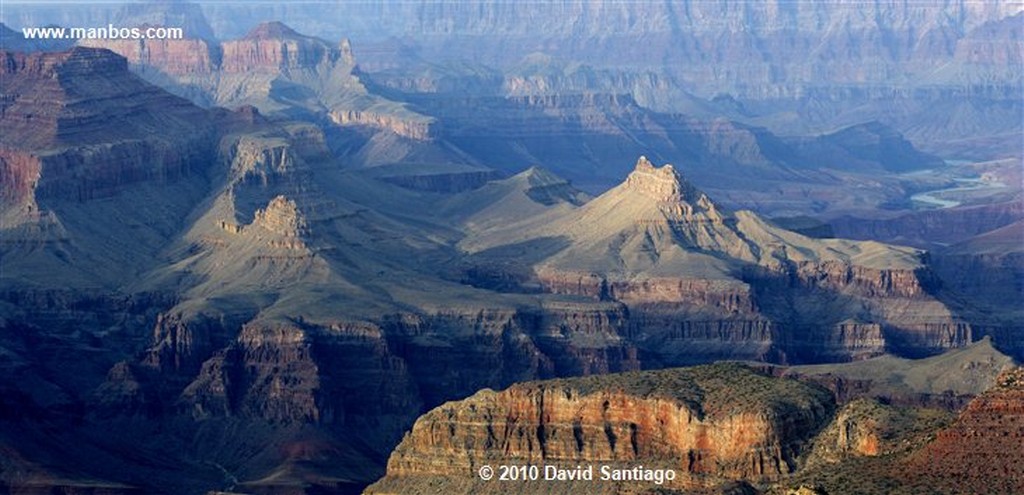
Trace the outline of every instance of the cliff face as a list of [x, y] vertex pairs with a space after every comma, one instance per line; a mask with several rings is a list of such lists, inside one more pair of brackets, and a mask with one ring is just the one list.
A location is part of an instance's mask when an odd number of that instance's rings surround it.
[[0, 204], [19, 204], [31, 198], [34, 189], [33, 184], [38, 180], [41, 168], [39, 158], [27, 153], [4, 149], [0, 151], [0, 178], [3, 182], [0, 186]]
[[438, 129], [439, 125], [435, 120], [426, 118], [414, 119], [404, 118], [390, 114], [368, 111], [350, 110], [335, 110], [330, 113], [331, 120], [341, 126], [365, 126], [378, 129], [386, 129], [400, 136], [421, 141], [429, 141], [437, 138], [439, 134]]
[[226, 73], [242, 73], [260, 70], [286, 70], [314, 68], [319, 65], [336, 61], [343, 55], [339, 50], [330, 48], [320, 40], [300, 35], [280, 22], [271, 22], [255, 27], [244, 39], [229, 41], [222, 44], [223, 58], [219, 68]]
[[1024, 202], [1017, 200], [986, 205], [970, 206], [914, 212], [886, 219], [869, 219], [849, 217], [842, 217], [834, 219], [829, 222], [836, 237], [855, 239], [871, 239], [932, 249], [937, 248], [937, 244], [952, 244], [964, 242], [971, 238], [1008, 225], [1020, 219], [1024, 214]]
[[313, 119], [326, 118], [341, 126], [361, 126], [392, 133], [417, 141], [429, 141], [437, 137], [437, 124], [432, 118], [412, 112], [405, 105], [371, 93], [359, 78], [354, 57], [347, 39], [336, 46], [320, 39], [300, 34], [280, 22], [268, 22], [257, 25], [244, 37], [219, 43], [205, 39], [121, 41], [115, 40], [85, 40], [84, 45], [107, 48], [125, 57], [142, 77], [201, 104], [233, 107], [250, 104], [266, 114], [306, 115]]
[[[674, 470], [678, 476], [663, 487], [690, 488], [715, 485], [726, 480], [774, 480], [794, 470], [799, 451], [832, 412], [831, 396], [819, 389], [784, 380], [773, 380], [736, 365], [716, 365], [691, 369], [624, 374], [602, 387], [602, 379], [574, 379], [516, 385], [502, 392], [482, 391], [463, 401], [446, 404], [421, 417], [390, 458], [386, 477], [368, 489], [369, 493], [422, 493], [436, 480], [450, 479], [452, 484], [468, 483], [467, 493], [495, 493], [509, 489], [503, 483], [475, 481], [477, 468], [486, 464], [503, 464], [572, 467], [579, 465], [642, 466]], [[620, 492], [627, 486], [655, 488], [651, 482], [616, 483], [578, 482], [568, 490], [591, 493]], [[744, 389], [758, 392], [741, 398]]]
[[209, 129], [199, 119], [200, 112], [185, 100], [170, 95], [156, 87], [149, 85], [129, 72], [125, 59], [102, 49], [75, 48], [66, 52], [50, 53], [21, 53], [3, 52], [4, 93], [9, 96], [3, 102], [4, 145], [23, 149], [42, 149], [61, 146], [147, 137], [159, 130], [170, 136], [191, 136]]
[[1024, 416], [1024, 371], [1017, 367], [1000, 375], [994, 388], [973, 400], [951, 426], [939, 432], [934, 440], [912, 456], [907, 465], [908, 473], [918, 473], [937, 485], [956, 486], [958, 490], [1007, 493], [1024, 491], [1024, 455], [1019, 448], [1024, 440], [1024, 428], [1021, 421]]
[[[106, 50], [78, 48], [66, 52], [22, 54], [3, 52], [3, 118], [4, 174], [13, 180], [5, 182], [6, 197], [27, 198], [30, 183], [38, 200], [50, 198], [84, 200], [122, 190], [128, 184], [147, 181], [168, 182], [201, 170], [213, 140], [209, 119], [203, 112], [189, 104], [145, 83], [129, 72], [124, 59]], [[163, 139], [152, 137], [158, 128]]]
[[[184, 219], [192, 202], [208, 189], [204, 179], [212, 164], [210, 157], [217, 139], [216, 123], [229, 124], [222, 114], [202, 110], [143, 81], [129, 71], [125, 59], [107, 50], [78, 47], [62, 53], [1, 53], [3, 75], [0, 90], [4, 95], [0, 123], [0, 214], [4, 224], [3, 256], [33, 262], [13, 263], [5, 284], [24, 275], [44, 287], [112, 284], [120, 271], [142, 269], [156, 259], [152, 257]], [[42, 262], [55, 277], [44, 282], [22, 270], [39, 271]], [[119, 247], [96, 248], [119, 238]], [[170, 194], [153, 194], [143, 191], [148, 188], [159, 189]]]
[[201, 74], [211, 72], [220, 63], [220, 54], [219, 47], [206, 40], [200, 39], [166, 40], [87, 40], [81, 40], [80, 45], [108, 49], [124, 57], [131, 64], [142, 67], [158, 67], [160, 71], [169, 75], [179, 76], [189, 74]]

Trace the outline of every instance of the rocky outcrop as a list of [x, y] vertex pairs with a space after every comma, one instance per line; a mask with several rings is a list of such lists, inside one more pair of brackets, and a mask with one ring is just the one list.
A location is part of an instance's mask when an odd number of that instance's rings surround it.
[[497, 172], [484, 170], [470, 171], [447, 173], [392, 175], [380, 176], [381, 180], [412, 190], [446, 193], [454, 193], [476, 189], [497, 177]]
[[345, 40], [337, 45], [298, 33], [280, 22], [265, 22], [254, 28], [243, 38], [216, 43], [207, 39], [192, 38], [177, 40], [90, 40], [87, 45], [110, 49], [127, 58], [135, 71], [152, 82], [204, 105], [228, 106], [253, 105], [268, 114], [284, 114], [293, 119], [298, 112], [315, 120], [326, 119], [342, 127], [359, 126], [388, 131], [413, 140], [431, 141], [437, 138], [439, 125], [435, 119], [409, 110], [406, 106], [371, 93], [359, 78], [350, 44]]
[[868, 399], [860, 399], [849, 403], [840, 408], [832, 421], [816, 438], [808, 459], [808, 464], [823, 463], [837, 463], [851, 457], [882, 455], [888, 449], [892, 449], [891, 441], [894, 436], [891, 425], [897, 411]]
[[402, 117], [390, 114], [384, 114], [368, 110], [338, 109], [331, 112], [329, 116], [333, 122], [341, 126], [364, 126], [376, 129], [386, 130], [407, 138], [422, 141], [430, 141], [436, 139], [439, 135], [439, 123], [434, 119], [425, 117], [415, 118]]
[[39, 157], [33, 155], [29, 153], [6, 149], [0, 149], [0, 204], [5, 205], [21, 204], [34, 198], [34, 186], [39, 179], [40, 173], [42, 168]]
[[108, 49], [124, 57], [129, 63], [145, 72], [154, 68], [167, 75], [178, 76], [209, 73], [220, 65], [220, 47], [205, 39], [192, 38], [176, 40], [164, 39], [117, 40], [101, 39], [87, 39], [79, 41], [79, 45], [84, 46]]
[[177, 313], [163, 313], [158, 316], [152, 332], [151, 343], [146, 355], [142, 360], [142, 364], [165, 373], [186, 374], [197, 372], [202, 362], [216, 350], [222, 347], [230, 338], [234, 322], [205, 315], [185, 315]]
[[310, 234], [308, 223], [306, 219], [299, 211], [294, 200], [290, 200], [283, 196], [277, 196], [264, 208], [256, 212], [253, 224], [288, 240], [297, 240], [302, 237]]
[[222, 142], [221, 161], [229, 164], [232, 182], [243, 185], [253, 184], [265, 187], [274, 184], [278, 184], [294, 178], [301, 167], [297, 160], [290, 142], [280, 138], [256, 135], [243, 135], [234, 140]]
[[147, 138], [158, 133], [171, 141], [181, 137], [191, 137], [209, 132], [209, 124], [202, 119], [203, 112], [187, 102], [146, 83], [129, 72], [125, 59], [107, 50], [76, 47], [66, 52], [50, 53], [22, 53], [0, 52], [0, 70], [4, 75], [2, 87], [4, 93], [2, 126], [4, 131], [2, 141], [5, 146], [28, 150], [52, 149], [56, 147]]
[[934, 440], [910, 458], [905, 475], [921, 476], [937, 485], [954, 486], [960, 491], [983, 493], [1014, 493], [1024, 490], [1024, 455], [1020, 448], [1024, 439], [1024, 370], [1017, 368], [1001, 374], [994, 388], [973, 400], [951, 426], [940, 431]]
[[310, 68], [333, 62], [341, 58], [341, 50], [333, 50], [323, 42], [314, 38], [303, 36], [279, 22], [269, 22], [257, 26], [242, 39], [227, 41], [222, 44], [223, 57], [220, 69], [225, 73], [244, 73], [259, 70], [288, 70]]
[[[496, 493], [508, 490], [504, 483], [466, 482], [476, 479], [476, 471], [484, 464], [532, 465], [570, 469], [593, 464], [595, 482], [547, 482], [561, 485], [572, 493], [616, 493], [643, 488], [693, 488], [739, 479], [763, 481], [778, 479], [795, 469], [798, 452], [830, 416], [834, 404], [827, 392], [791, 381], [768, 378], [739, 365], [716, 365], [691, 369], [633, 373], [610, 377], [518, 384], [502, 392], [482, 391], [462, 401], [445, 404], [422, 416], [389, 459], [387, 477], [368, 489], [368, 493], [422, 493], [441, 479], [451, 479], [457, 493]], [[617, 468], [637, 467], [673, 471], [674, 479], [656, 485], [651, 481], [617, 483], [599, 481], [601, 465]]]
[[5, 177], [3, 198], [25, 200], [30, 194], [39, 202], [52, 199], [82, 201], [115, 194], [131, 184], [142, 182], [168, 183], [203, 170], [209, 165], [208, 155], [213, 141], [209, 117], [201, 110], [142, 81], [128, 71], [124, 59], [106, 50], [77, 48], [66, 52], [21, 54], [3, 52], [3, 116], [0, 122], [4, 150], [1, 168]]

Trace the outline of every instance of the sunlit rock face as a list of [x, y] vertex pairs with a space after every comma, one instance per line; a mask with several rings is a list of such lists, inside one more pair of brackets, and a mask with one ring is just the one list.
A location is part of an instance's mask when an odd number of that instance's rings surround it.
[[[516, 385], [502, 392], [482, 391], [464, 400], [443, 405], [421, 417], [389, 459], [387, 476], [369, 489], [369, 493], [421, 493], [442, 477], [454, 488], [496, 494], [502, 487], [471, 480], [480, 466], [493, 463], [550, 465], [570, 468], [579, 465], [636, 466], [674, 470], [677, 475], [667, 486], [678, 489], [712, 487], [726, 480], [776, 480], [796, 469], [796, 458], [807, 442], [825, 423], [835, 407], [830, 395], [817, 387], [760, 376], [748, 368], [732, 365], [715, 365], [681, 370], [631, 373], [612, 377], [534, 382]], [[574, 493], [620, 493], [627, 488], [618, 483], [595, 481], [566, 486]], [[758, 393], [743, 397], [745, 386], [758, 387]], [[639, 488], [644, 483], [625, 483]], [[769, 394], [776, 399], [765, 402]]]

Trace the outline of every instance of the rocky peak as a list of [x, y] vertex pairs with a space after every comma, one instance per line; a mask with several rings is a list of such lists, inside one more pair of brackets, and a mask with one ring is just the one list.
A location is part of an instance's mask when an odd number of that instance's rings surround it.
[[634, 170], [627, 178], [625, 184], [626, 188], [640, 193], [659, 202], [670, 203], [685, 201], [692, 201], [703, 195], [696, 188], [682, 178], [672, 165], [667, 164], [659, 168], [654, 166], [644, 155], [638, 159]]
[[320, 39], [301, 35], [281, 22], [269, 22], [257, 26], [242, 39], [225, 42], [222, 46], [223, 50], [222, 70], [226, 73], [244, 73], [257, 69], [271, 69], [275, 70], [288, 69], [311, 68], [321, 64], [335, 61], [341, 57], [341, 50]]
[[659, 209], [670, 220], [693, 220], [697, 214], [702, 218], [717, 223], [723, 220], [722, 212], [708, 196], [690, 183], [669, 163], [659, 168], [654, 166], [645, 156], [640, 156], [633, 172], [631, 172], [622, 186], [624, 191], [632, 192], [655, 201]]
[[281, 39], [299, 39], [306, 38], [283, 23], [278, 21], [266, 22], [259, 25], [250, 31], [243, 39], [252, 40]]
[[527, 182], [531, 186], [546, 186], [563, 184], [567, 184], [568, 181], [539, 166], [532, 166], [520, 174]]
[[254, 224], [262, 226], [268, 230], [284, 237], [295, 238], [308, 231], [308, 226], [306, 220], [299, 210], [295, 201], [280, 195], [269, 202], [266, 208], [256, 211]]
[[355, 65], [355, 58], [352, 49], [350, 40], [348, 38], [344, 38], [340, 43], [339, 47], [344, 63], [348, 65]]

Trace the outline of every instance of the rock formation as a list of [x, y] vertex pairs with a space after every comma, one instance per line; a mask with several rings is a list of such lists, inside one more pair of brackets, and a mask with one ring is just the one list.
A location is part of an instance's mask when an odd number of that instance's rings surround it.
[[370, 93], [359, 78], [351, 48], [347, 40], [335, 46], [317, 38], [302, 35], [280, 22], [268, 22], [255, 27], [245, 37], [220, 43], [197, 37], [175, 40], [85, 40], [82, 44], [110, 49], [126, 57], [138, 73], [152, 82], [200, 103], [231, 107], [252, 105], [269, 115], [303, 113], [311, 117], [327, 117], [340, 126], [362, 126], [388, 131], [413, 140], [429, 140], [436, 136], [436, 125], [432, 118], [413, 112], [401, 104]]
[[620, 376], [518, 384], [502, 392], [482, 391], [462, 401], [445, 404], [422, 416], [389, 459], [387, 476], [368, 489], [368, 493], [424, 493], [438, 483], [464, 493], [522, 492], [525, 488], [502, 482], [479, 482], [475, 472], [485, 464], [572, 468], [578, 465], [636, 466], [677, 472], [674, 480], [662, 483], [601, 481], [597, 466], [593, 482], [541, 481], [566, 493], [617, 493], [664, 488], [694, 488], [714, 486], [726, 480], [776, 480], [794, 470], [800, 450], [829, 417], [834, 406], [830, 396], [820, 389], [791, 381], [768, 378], [739, 365], [715, 365], [690, 369], [631, 373]]
[[1001, 374], [994, 388], [973, 400], [950, 427], [941, 430], [933, 441], [911, 457], [906, 468], [906, 475], [923, 478], [934, 485], [954, 487], [958, 491], [968, 491], [982, 493], [1013, 493], [1024, 490], [1024, 456], [1020, 447], [1024, 441], [1024, 427], [1021, 422], [1024, 411], [1024, 372], [1020, 367]]
[[[959, 493], [954, 474], [940, 479], [943, 460], [927, 456], [952, 434], [934, 435], [963, 404], [912, 403], [925, 397], [964, 393], [968, 398], [985, 392], [976, 402], [997, 393], [1014, 380], [1013, 361], [981, 342], [971, 348], [919, 361], [878, 358], [868, 362], [792, 367], [784, 371], [796, 381], [770, 378], [781, 370], [728, 363], [686, 368], [520, 383], [499, 392], [484, 389], [463, 400], [446, 403], [421, 416], [390, 457], [386, 476], [368, 488], [367, 493], [534, 493], [539, 489], [559, 493], [658, 493], [669, 490], [697, 493], [839, 493], [852, 489], [912, 493], [926, 487], [939, 493]], [[651, 469], [673, 469], [677, 476], [670, 483], [600, 481], [599, 467], [639, 466]], [[858, 377], [865, 386], [861, 395], [851, 396], [838, 389], [827, 395], [815, 382], [824, 377]], [[481, 481], [477, 475], [483, 466], [495, 467], [520, 465], [527, 480]], [[594, 466], [594, 480], [545, 479], [546, 470], [574, 470]], [[921, 458], [932, 459], [932, 471], [915, 469]], [[529, 468], [537, 465], [537, 481], [531, 481]], [[1012, 483], [1014, 475], [996, 477]]]
[[[641, 159], [617, 187], [593, 199], [553, 173], [537, 168], [500, 180], [448, 136], [472, 137], [472, 118], [444, 130], [402, 104], [373, 95], [347, 50], [270, 23], [245, 38], [189, 59], [152, 47], [175, 80], [217, 101], [241, 105], [236, 111], [201, 109], [130, 74], [131, 63], [106, 50], [79, 47], [59, 54], [3, 54], [0, 172], [0, 372], [14, 379], [0, 382], [0, 450], [31, 463], [75, 466], [71, 484], [52, 477], [41, 489], [82, 486], [81, 479], [124, 490], [202, 493], [209, 491], [359, 490], [384, 472], [384, 459], [421, 412], [451, 400], [529, 380], [635, 371], [727, 359], [804, 363], [860, 360], [888, 352], [906, 356], [930, 355], [989, 336], [997, 345], [1020, 340], [1013, 322], [976, 321], [964, 301], [935, 298], [937, 283], [922, 251], [872, 242], [812, 239], [781, 229], [755, 214], [723, 207], [675, 168]], [[533, 422], [505, 437], [516, 454], [572, 461], [581, 453], [615, 462], [674, 459], [688, 473], [680, 486], [710, 488], [735, 477], [774, 481], [795, 468], [812, 432], [828, 424], [832, 401], [822, 389], [727, 366], [694, 371], [628, 375], [628, 387], [607, 392], [583, 379], [552, 388], [534, 383], [499, 393], [483, 392], [468, 403], [524, 412]], [[538, 132], [591, 131], [592, 160], [622, 143], [640, 144], [629, 132], [644, 128], [671, 135], [701, 157], [735, 156], [727, 168], [788, 176], [807, 173], [778, 166], [789, 145], [761, 129], [720, 120], [704, 124], [648, 112], [626, 96], [590, 95], [493, 98], [494, 109], [519, 108], [520, 130], [546, 111], [555, 114]], [[698, 439], [698, 448], [650, 441], [668, 428], [638, 414], [661, 415]], [[679, 396], [643, 384], [652, 377], [697, 384]], [[854, 426], [837, 444], [846, 455], [871, 434]], [[481, 433], [459, 430], [436, 445], [455, 450]], [[0, 480], [18, 487], [19, 460], [1, 466]], [[575, 427], [565, 408], [581, 407], [596, 426]], [[862, 382], [819, 379], [820, 383], [858, 389]], [[402, 469], [423, 469], [424, 461], [411, 454]], [[188, 49], [217, 44], [205, 39], [189, 41]], [[338, 155], [366, 157], [352, 166]], [[524, 158], [545, 148], [522, 146]]]
[[[38, 264], [48, 259], [55, 274], [63, 272], [65, 286], [108, 284], [115, 278], [113, 266], [141, 269], [153, 261], [147, 255], [180, 224], [189, 206], [182, 204], [205, 193], [203, 178], [211, 163], [209, 156], [216, 141], [213, 121], [218, 117], [148, 84], [130, 72], [124, 59], [104, 49], [75, 48], [64, 52], [2, 53], [3, 116], [0, 120], [0, 175], [5, 179], [0, 187], [0, 218], [13, 235], [3, 237], [8, 255], [34, 257]], [[147, 209], [130, 206], [148, 188], [172, 190], [174, 195], [149, 201]], [[122, 247], [92, 250], [88, 246], [109, 242], [114, 238], [122, 238]], [[39, 272], [39, 266], [15, 264], [9, 273], [14, 277], [22, 268]], [[142, 226], [145, 234], [124, 234], [130, 225]], [[78, 260], [62, 270], [54, 268], [66, 264], [70, 256]], [[150, 220], [144, 218], [158, 210], [163, 212]], [[132, 254], [124, 257], [121, 248]]]
[[[509, 253], [502, 245], [536, 245], [537, 257], [528, 270], [509, 268], [507, 280], [520, 279], [523, 287], [534, 283], [547, 292], [621, 302], [630, 308], [630, 321], [639, 325], [656, 355], [667, 362], [683, 364], [683, 356], [671, 354], [676, 346], [692, 357], [698, 341], [711, 356], [798, 360], [808, 352], [863, 357], [912, 343], [916, 345], [959, 346], [971, 341], [968, 328], [929, 294], [936, 282], [917, 251], [874, 243], [811, 239], [774, 227], [749, 211], [731, 212], [717, 205], [670, 166], [656, 168], [643, 157], [624, 183], [578, 208], [479, 232], [462, 241], [462, 246], [492, 272], [500, 263], [493, 256], [504, 257]], [[909, 304], [933, 308], [932, 316], [896, 310]], [[819, 300], [825, 291], [846, 302]], [[788, 293], [792, 303], [782, 303], [781, 294]], [[787, 335], [800, 327], [802, 338]], [[854, 300], [861, 309], [847, 313]], [[740, 340], [750, 347], [734, 346]]]

